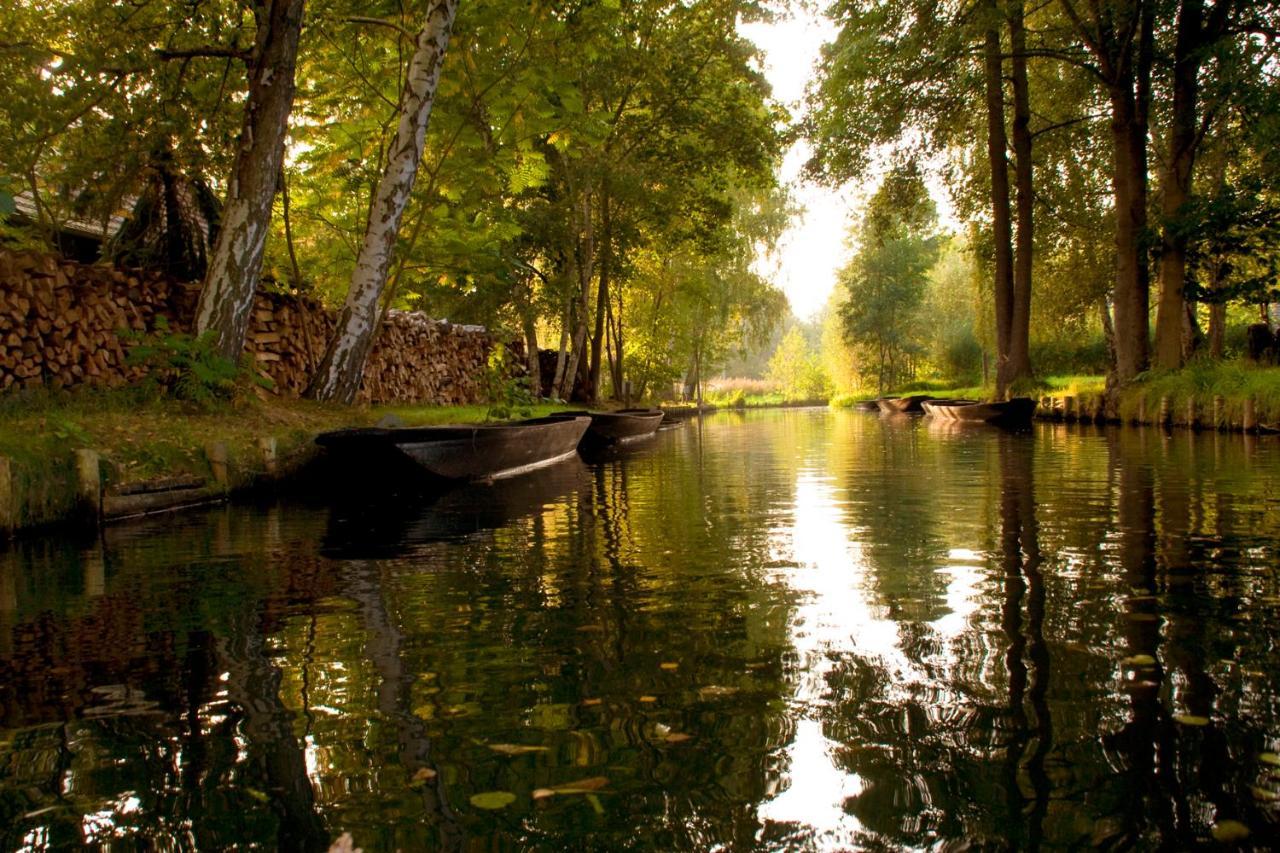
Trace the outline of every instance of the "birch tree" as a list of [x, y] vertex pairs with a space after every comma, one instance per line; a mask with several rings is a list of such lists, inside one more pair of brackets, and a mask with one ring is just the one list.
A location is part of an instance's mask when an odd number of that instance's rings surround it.
[[445, 54], [459, 0], [437, 0], [430, 5], [423, 27], [418, 34], [400, 100], [400, 117], [396, 137], [390, 148], [384, 173], [378, 185], [348, 291], [337, 325], [305, 396], [313, 399], [353, 403], [361, 383], [364, 369], [377, 329], [381, 296], [387, 280], [402, 215], [409, 200], [423, 152], [425, 137]]
[[195, 328], [196, 336], [211, 335], [216, 352], [233, 361], [241, 355], [259, 275], [295, 92], [295, 68], [305, 0], [268, 0], [254, 6], [258, 24], [254, 47], [248, 56], [249, 86], [241, 134], [218, 233], [197, 306]]

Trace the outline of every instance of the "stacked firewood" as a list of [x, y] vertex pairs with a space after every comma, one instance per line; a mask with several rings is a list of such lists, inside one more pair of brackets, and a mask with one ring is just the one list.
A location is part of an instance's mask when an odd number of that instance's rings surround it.
[[[152, 272], [81, 264], [44, 255], [0, 251], [0, 392], [43, 386], [62, 388], [85, 384], [115, 387], [141, 378], [144, 368], [126, 363], [126, 353], [139, 337], [156, 332], [158, 317], [164, 317], [174, 332], [190, 331], [199, 285], [174, 282]], [[483, 328], [439, 322], [417, 313], [391, 311], [383, 323], [367, 366], [360, 399], [365, 402], [473, 403], [483, 399], [485, 366], [494, 340]], [[334, 314], [312, 298], [276, 293], [257, 294], [246, 343], [246, 358], [270, 384], [270, 393], [290, 398], [301, 395], [335, 325]]]

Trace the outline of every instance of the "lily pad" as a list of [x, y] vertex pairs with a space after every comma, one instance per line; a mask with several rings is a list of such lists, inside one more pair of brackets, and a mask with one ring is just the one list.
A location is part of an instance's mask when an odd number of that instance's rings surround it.
[[1206, 726], [1210, 722], [1209, 718], [1203, 716], [1186, 714], [1179, 714], [1172, 717], [1175, 721], [1183, 725], [1197, 727]]
[[1275, 802], [1280, 801], [1280, 792], [1259, 786], [1254, 786], [1250, 788], [1253, 796], [1260, 801], [1265, 802]]
[[732, 687], [713, 685], [710, 685], [699, 688], [698, 693], [700, 698], [704, 699], [721, 698], [735, 694], [740, 691], [737, 687]]
[[1122, 659], [1121, 664], [1126, 666], [1135, 667], [1147, 667], [1155, 665], [1156, 660], [1153, 656], [1145, 654], [1137, 654]]
[[506, 791], [491, 791], [475, 794], [470, 797], [470, 803], [477, 808], [496, 810], [504, 808], [516, 800], [516, 794]]
[[604, 788], [608, 783], [608, 779], [604, 777], [590, 777], [548, 788], [540, 788], [533, 791], [532, 796], [534, 800], [540, 800], [559, 795], [584, 794], [591, 794]]
[[594, 707], [602, 704], [603, 700], [599, 698], [587, 698], [582, 700], [581, 704], [585, 707]]
[[514, 756], [540, 752], [548, 752], [550, 747], [542, 746], [501, 743], [496, 744], [488, 744], [488, 748], [493, 751], [503, 755]]
[[650, 695], [643, 695], [639, 697], [639, 702], [647, 704], [656, 703], [658, 697]]
[[1223, 820], [1214, 825], [1212, 829], [1212, 836], [1217, 842], [1226, 843], [1240, 841], [1248, 838], [1251, 833], [1248, 827], [1239, 821], [1233, 820]]
[[411, 780], [410, 785], [414, 787], [420, 786], [436, 778], [437, 772], [433, 769], [424, 767], [415, 772]]
[[665, 671], [675, 671], [679, 669], [679, 662], [660, 662], [660, 668]]

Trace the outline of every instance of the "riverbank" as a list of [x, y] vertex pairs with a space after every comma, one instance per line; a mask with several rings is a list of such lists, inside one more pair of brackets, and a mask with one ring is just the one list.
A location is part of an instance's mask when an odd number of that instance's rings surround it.
[[[168, 399], [148, 399], [128, 390], [112, 391], [85, 389], [73, 394], [37, 393], [11, 396], [0, 400], [0, 535], [96, 514], [109, 517], [217, 499], [231, 493], [284, 478], [307, 462], [315, 452], [314, 437], [323, 431], [353, 426], [371, 426], [385, 419], [409, 426], [484, 421], [489, 409], [485, 406], [338, 406], [299, 400], [251, 399], [210, 409]], [[556, 404], [532, 406], [530, 416], [540, 416], [568, 407]]]
[[[1149, 372], [1111, 397], [1107, 397], [1104, 376], [1049, 376], [1027, 395], [1036, 397], [1040, 404], [1037, 416], [1043, 419], [1179, 426], [1208, 429], [1253, 430], [1280, 427], [1280, 367], [1260, 366], [1241, 361], [1194, 363], [1179, 371]], [[990, 386], [961, 386], [938, 382], [919, 382], [901, 388], [886, 396], [926, 393], [944, 398], [990, 399], [995, 393]], [[849, 406], [865, 398], [847, 397], [832, 403]]]

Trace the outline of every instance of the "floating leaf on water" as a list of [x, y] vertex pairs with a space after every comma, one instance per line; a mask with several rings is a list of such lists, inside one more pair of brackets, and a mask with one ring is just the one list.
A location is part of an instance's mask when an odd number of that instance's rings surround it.
[[265, 803], [270, 801], [270, 796], [265, 792], [249, 787], [244, 787], [244, 792], [256, 800]]
[[740, 691], [735, 687], [712, 685], [700, 687], [698, 691], [699, 697], [703, 699], [720, 698], [732, 695]]
[[1252, 786], [1251, 791], [1256, 799], [1265, 802], [1275, 802], [1280, 801], [1280, 792], [1271, 789], [1258, 786]]
[[487, 744], [488, 748], [497, 753], [510, 756], [514, 756], [540, 752], [545, 752], [549, 751], [549, 747], [544, 746], [501, 743], [496, 744]]
[[670, 744], [682, 743], [691, 740], [693, 736], [685, 733], [675, 732], [671, 732], [671, 733], [662, 738], [663, 742]]
[[657, 697], [650, 695], [643, 695], [639, 697], [639, 702], [648, 704], [657, 702]]
[[1212, 829], [1212, 835], [1215, 840], [1221, 843], [1226, 843], [1244, 840], [1249, 837], [1251, 833], [1248, 827], [1239, 821], [1233, 820], [1223, 820], [1214, 825]]
[[547, 788], [535, 789], [532, 795], [533, 799], [540, 800], [559, 795], [582, 794], [590, 794], [603, 788], [608, 784], [608, 779], [604, 777], [591, 777]]
[[661, 669], [667, 671], [675, 671], [679, 669], [679, 662], [663, 662], [659, 664]]
[[506, 791], [492, 791], [475, 794], [470, 797], [470, 803], [477, 808], [492, 810], [502, 809], [514, 802], [516, 798], [516, 794]]
[[589, 624], [578, 626], [575, 630], [579, 632], [604, 632], [604, 626], [599, 624]]
[[1259, 757], [1262, 762], [1268, 764], [1275, 766], [1280, 766], [1280, 754], [1273, 753], [1267, 752], [1269, 753], [1262, 753]]
[[1203, 716], [1186, 714], [1179, 714], [1172, 717], [1175, 721], [1183, 725], [1199, 727], [1208, 725], [1210, 721], [1209, 718]]
[[603, 700], [599, 698], [588, 698], [582, 700], [581, 704], [585, 707], [594, 707], [603, 704]]
[[438, 774], [434, 769], [424, 767], [415, 772], [410, 782], [411, 786], [420, 786], [436, 778]]
[[1134, 667], [1147, 667], [1156, 665], [1156, 660], [1153, 656], [1145, 654], [1137, 654], [1122, 659], [1121, 664], [1125, 666]]
[[432, 720], [435, 716], [435, 709], [433, 705], [426, 704], [414, 707], [412, 713], [418, 718], [426, 720]]

